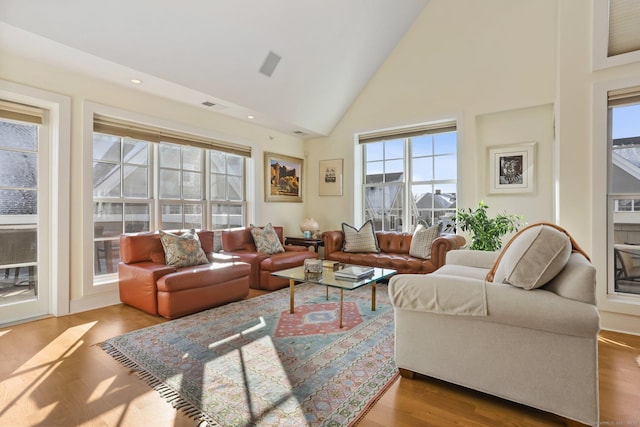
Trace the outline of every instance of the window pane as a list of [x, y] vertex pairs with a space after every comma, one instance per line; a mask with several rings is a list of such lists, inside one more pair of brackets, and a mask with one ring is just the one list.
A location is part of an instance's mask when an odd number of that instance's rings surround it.
[[434, 134], [434, 154], [452, 154], [457, 152], [456, 136], [456, 132], [447, 132], [449, 133]]
[[123, 232], [123, 203], [98, 202], [94, 202], [94, 238], [109, 237], [119, 237]]
[[365, 165], [365, 183], [369, 184], [382, 183], [384, 178], [383, 171], [384, 163], [381, 161], [374, 162], [367, 162]]
[[118, 164], [95, 162], [93, 166], [94, 170], [93, 177], [93, 193], [94, 197], [113, 197], [118, 198], [121, 196], [120, 191], [120, 167]]
[[120, 162], [121, 160], [121, 137], [97, 133], [94, 133], [93, 138], [93, 160], [103, 161]]
[[429, 156], [433, 155], [433, 135], [420, 135], [422, 136], [412, 137], [411, 140], [411, 149], [413, 157], [420, 157]]
[[190, 228], [200, 229], [203, 228], [203, 212], [202, 205], [198, 204], [184, 204], [184, 212], [185, 222], [183, 228], [189, 229]]
[[160, 171], [160, 180], [159, 184], [160, 190], [160, 198], [167, 199], [180, 199], [180, 195], [181, 181], [180, 177], [181, 175], [178, 170], [170, 170], [164, 169]]
[[125, 206], [125, 232], [130, 233], [146, 231], [150, 231], [150, 221], [149, 204], [145, 203], [127, 203]]
[[611, 188], [613, 193], [636, 193], [640, 192], [640, 152], [640, 104], [616, 107], [612, 109], [612, 154], [611, 158], [612, 164], [612, 179]]
[[0, 215], [37, 215], [37, 191], [33, 190], [0, 190]]
[[198, 172], [183, 172], [183, 199], [194, 200], [201, 200], [202, 196], [201, 187], [201, 174]]
[[0, 165], [3, 165], [0, 169], [0, 186], [27, 188], [35, 188], [37, 185], [37, 153], [32, 153], [0, 150]]
[[228, 200], [233, 201], [243, 201], [243, 177], [229, 176], [228, 179]]
[[456, 179], [457, 175], [457, 155], [445, 155], [443, 156], [437, 156], [434, 158], [435, 162], [435, 173], [434, 180], [452, 180]]
[[231, 175], [242, 176], [244, 171], [244, 161], [243, 157], [231, 155], [227, 155], [227, 173]]
[[386, 161], [384, 166], [385, 170], [384, 179], [385, 182], [399, 182], [403, 181], [404, 177], [403, 171], [404, 169], [404, 164], [403, 160], [393, 160], [391, 161]]
[[203, 150], [199, 148], [194, 147], [182, 146], [182, 167], [184, 170], [195, 171], [201, 171], [202, 167], [202, 156]]
[[211, 174], [211, 182], [210, 186], [211, 190], [211, 200], [226, 200], [226, 175]]
[[210, 157], [211, 173], [226, 173], [226, 157], [224, 153], [218, 152], [211, 152]]
[[34, 227], [33, 229], [6, 229], [0, 230], [0, 268], [4, 265], [30, 263], [37, 263], [37, 231]]
[[126, 163], [141, 165], [149, 165], [149, 143], [144, 141], [135, 140], [126, 138], [123, 145], [124, 154], [123, 161]]
[[163, 204], [162, 207], [161, 219], [162, 223], [161, 228], [171, 230], [175, 230], [182, 229], [183, 220], [182, 217], [182, 204]]
[[94, 253], [95, 257], [94, 264], [94, 276], [117, 273], [117, 265], [120, 260], [119, 253], [119, 239], [110, 239], [108, 240], [102, 240], [94, 241]]
[[395, 139], [397, 140], [385, 141], [384, 144], [384, 155], [386, 160], [393, 159], [404, 159], [404, 139]]
[[22, 123], [17, 123], [6, 121], [2, 121], [0, 124], [0, 147], [36, 151], [38, 148], [38, 129], [37, 125], [34, 125]]
[[161, 143], [160, 146], [160, 155], [159, 153], [160, 161], [160, 167], [167, 168], [180, 169], [180, 146], [175, 144]]
[[402, 214], [404, 206], [402, 186], [396, 185], [391, 186], [375, 187], [365, 187], [365, 220], [369, 219], [373, 220], [375, 230], [402, 230]]
[[412, 181], [427, 181], [433, 180], [433, 157], [422, 157], [418, 158], [414, 158], [412, 161]]
[[379, 161], [383, 160], [384, 152], [384, 145], [383, 141], [378, 143], [369, 143], [364, 145], [365, 151], [365, 160], [368, 162], [375, 161]]
[[126, 166], [124, 168], [124, 185], [123, 187], [124, 197], [137, 198], [148, 198], [148, 167]]

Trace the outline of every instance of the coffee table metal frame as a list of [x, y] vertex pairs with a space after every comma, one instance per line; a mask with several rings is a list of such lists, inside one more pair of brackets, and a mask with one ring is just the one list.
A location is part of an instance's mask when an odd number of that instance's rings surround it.
[[358, 281], [342, 280], [336, 278], [332, 267], [325, 267], [322, 274], [316, 273], [305, 273], [304, 266], [300, 266], [271, 273], [275, 276], [289, 279], [290, 299], [290, 312], [292, 315], [295, 311], [295, 282], [306, 282], [326, 286], [326, 298], [328, 298], [329, 287], [340, 289], [340, 307], [339, 314], [340, 328], [343, 328], [342, 316], [343, 310], [344, 290], [351, 291], [366, 285], [372, 284], [372, 311], [376, 311], [376, 285], [378, 281], [388, 278], [397, 273], [397, 271], [392, 269], [375, 268], [372, 275]]

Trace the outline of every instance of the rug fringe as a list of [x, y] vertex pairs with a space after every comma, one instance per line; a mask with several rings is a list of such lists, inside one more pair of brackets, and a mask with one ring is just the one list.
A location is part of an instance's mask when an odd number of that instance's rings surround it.
[[180, 411], [189, 418], [195, 420], [197, 427], [222, 427], [214, 420], [206, 414], [201, 411], [198, 407], [182, 397], [179, 393], [148, 372], [143, 369], [135, 362], [109, 342], [103, 342], [98, 344], [105, 352], [126, 368], [130, 369], [131, 373], [136, 373], [139, 378], [143, 380], [174, 408]]

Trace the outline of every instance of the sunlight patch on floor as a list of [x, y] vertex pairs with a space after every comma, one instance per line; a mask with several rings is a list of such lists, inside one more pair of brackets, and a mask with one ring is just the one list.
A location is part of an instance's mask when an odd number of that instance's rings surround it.
[[632, 349], [635, 348], [624, 343], [600, 336], [599, 335], [598, 340], [599, 341], [606, 344], [608, 344]]

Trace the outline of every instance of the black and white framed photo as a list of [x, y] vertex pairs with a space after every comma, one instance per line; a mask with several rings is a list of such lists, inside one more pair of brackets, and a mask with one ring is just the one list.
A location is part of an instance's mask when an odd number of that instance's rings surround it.
[[525, 143], [505, 146], [495, 146], [489, 147], [489, 161], [490, 167], [489, 180], [489, 193], [497, 194], [502, 193], [528, 193], [534, 191], [535, 176], [534, 171], [535, 164], [536, 142]]
[[343, 194], [342, 182], [343, 172], [343, 159], [333, 159], [331, 160], [320, 160], [319, 165], [319, 196], [342, 196]]

